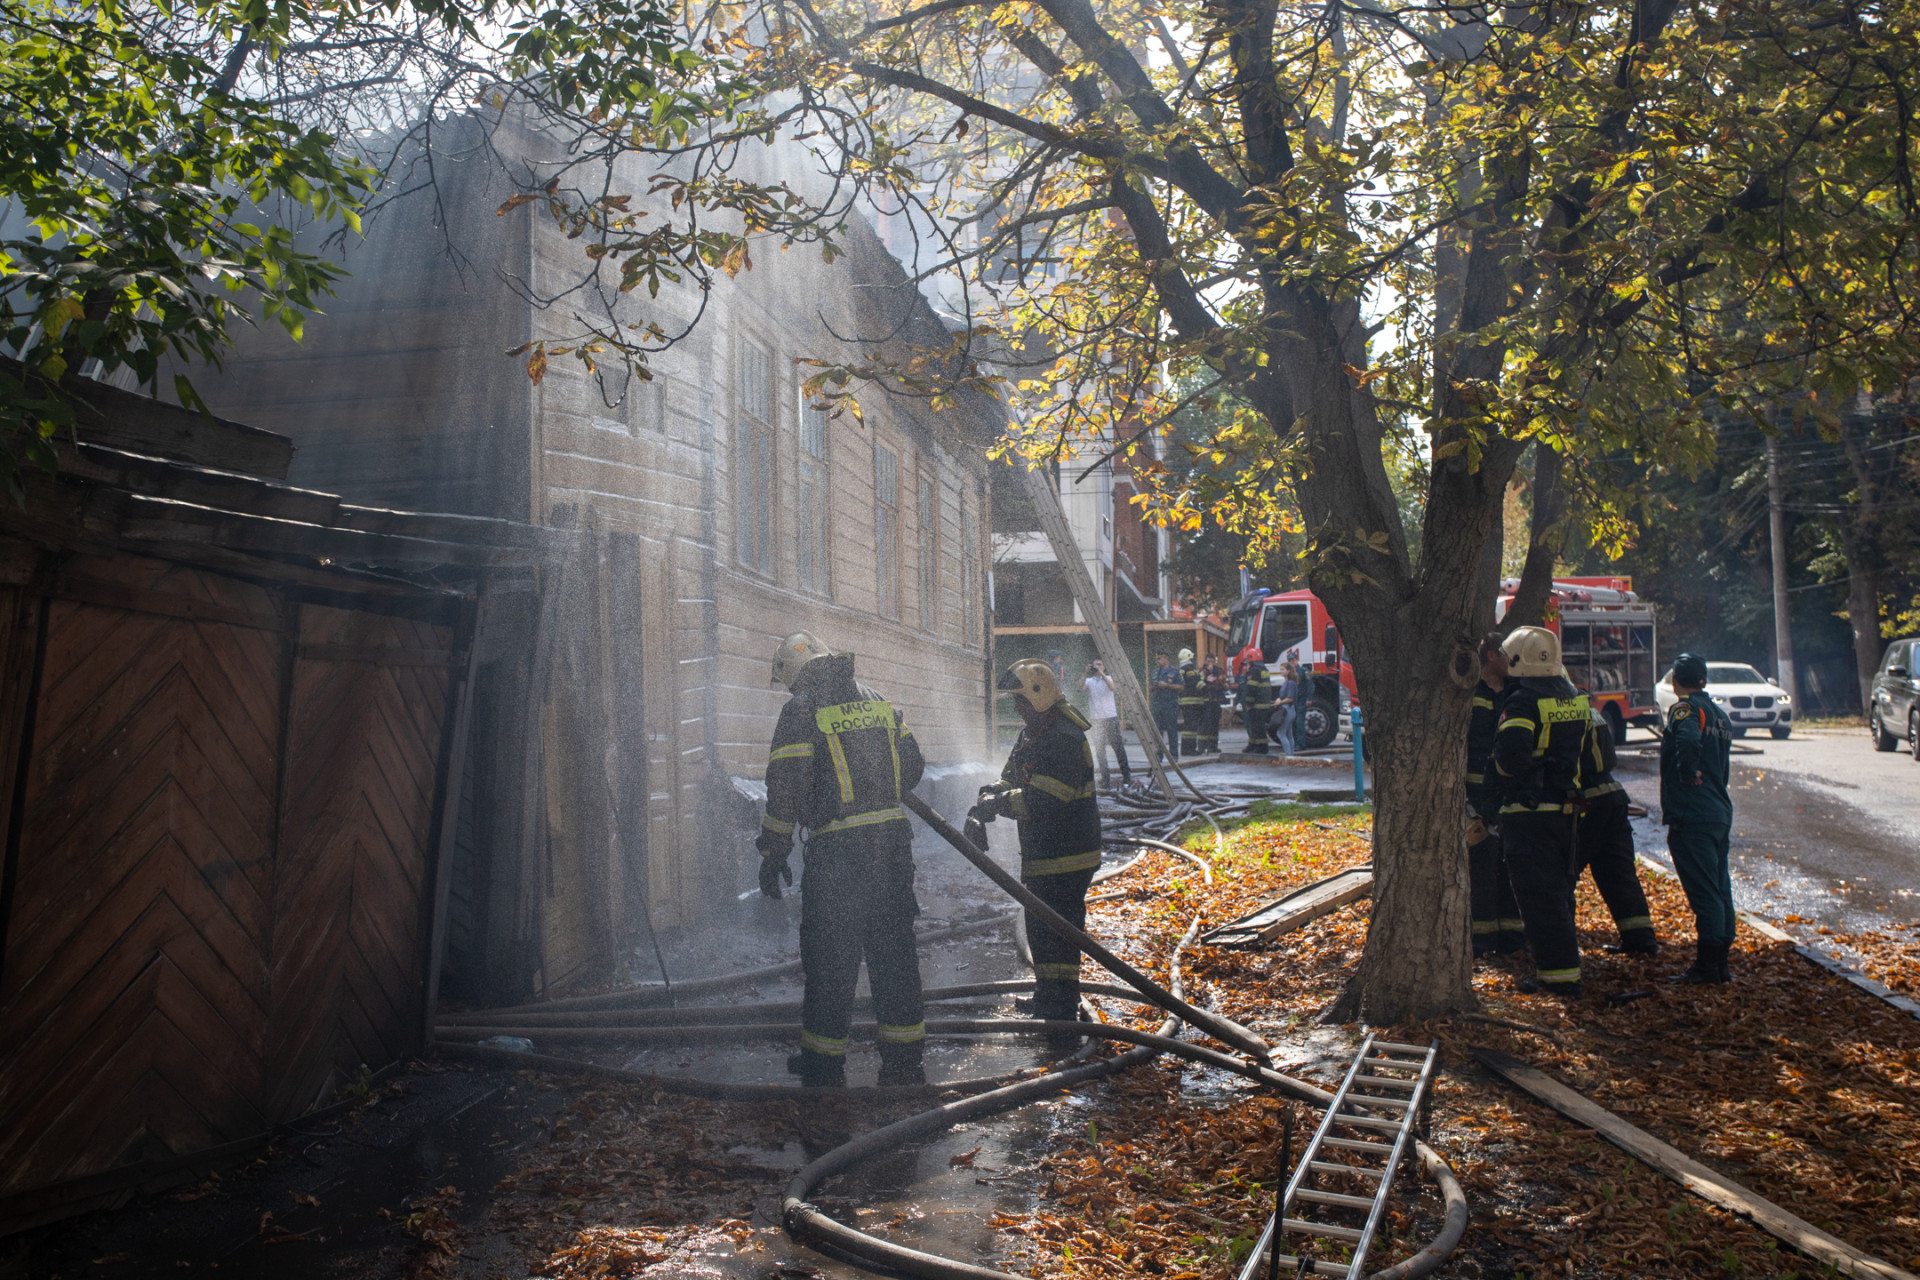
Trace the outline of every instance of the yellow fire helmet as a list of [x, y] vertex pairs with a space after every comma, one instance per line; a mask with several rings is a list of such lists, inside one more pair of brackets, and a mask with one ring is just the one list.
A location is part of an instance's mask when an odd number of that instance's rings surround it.
[[1195, 653], [1189, 648], [1183, 648], [1179, 651], [1176, 661], [1176, 665], [1183, 667], [1195, 663]]
[[771, 685], [790, 689], [805, 665], [817, 658], [832, 656], [832, 650], [810, 633], [801, 630], [790, 635], [780, 642], [771, 664]]
[[1507, 655], [1509, 673], [1516, 678], [1541, 677], [1554, 677], [1562, 674], [1560, 642], [1550, 630], [1534, 626], [1523, 626], [1515, 629], [1502, 644], [1502, 651]]
[[1061, 701], [1062, 693], [1056, 674], [1048, 663], [1039, 659], [1025, 659], [1015, 662], [998, 680], [996, 688], [1024, 699], [1036, 713], [1043, 713]]

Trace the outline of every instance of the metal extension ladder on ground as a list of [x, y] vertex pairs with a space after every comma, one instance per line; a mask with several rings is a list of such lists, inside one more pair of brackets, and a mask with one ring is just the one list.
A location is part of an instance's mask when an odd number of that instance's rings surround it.
[[[1416, 1126], [1422, 1117], [1437, 1057], [1438, 1040], [1425, 1048], [1379, 1040], [1368, 1034], [1287, 1183], [1280, 1204], [1242, 1270], [1238, 1280], [1265, 1280], [1270, 1276], [1360, 1277], [1389, 1201], [1393, 1180], [1404, 1158], [1413, 1152]], [[1283, 1233], [1352, 1246], [1346, 1262], [1270, 1253], [1284, 1244]], [[1314, 1184], [1333, 1178], [1352, 1179], [1372, 1186], [1371, 1195], [1322, 1190]], [[1366, 1215], [1360, 1227], [1294, 1216], [1297, 1208], [1322, 1220], [1333, 1214]], [[1347, 1155], [1353, 1163], [1330, 1158], [1337, 1154]]]

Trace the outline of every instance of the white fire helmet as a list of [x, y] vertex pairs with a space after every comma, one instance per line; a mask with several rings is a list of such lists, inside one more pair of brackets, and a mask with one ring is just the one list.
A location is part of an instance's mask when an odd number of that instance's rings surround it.
[[1195, 653], [1189, 648], [1182, 648], [1179, 652], [1176, 660], [1176, 664], [1183, 667], [1195, 663]]
[[1559, 640], [1550, 630], [1534, 626], [1523, 626], [1515, 629], [1502, 644], [1502, 651], [1507, 655], [1509, 674], [1518, 678], [1559, 676], [1563, 673]]
[[818, 658], [832, 656], [832, 651], [811, 633], [800, 631], [790, 635], [780, 642], [771, 664], [771, 685], [790, 689], [806, 664]]
[[1051, 665], [1041, 659], [1024, 659], [1014, 663], [999, 680], [996, 686], [1000, 691], [1013, 693], [1027, 702], [1034, 712], [1042, 713], [1061, 701], [1062, 695], [1058, 679]]

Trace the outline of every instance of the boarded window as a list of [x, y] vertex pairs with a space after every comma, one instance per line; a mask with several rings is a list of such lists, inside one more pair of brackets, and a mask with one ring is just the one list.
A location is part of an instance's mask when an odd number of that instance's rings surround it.
[[918, 481], [917, 523], [918, 545], [918, 583], [920, 607], [920, 625], [924, 630], [937, 633], [939, 625], [939, 596], [938, 529], [940, 517], [938, 487], [932, 476], [921, 474]]
[[899, 536], [899, 492], [897, 455], [883, 445], [876, 445], [875, 457], [876, 535], [876, 612], [891, 619], [899, 616], [898, 546]]
[[810, 406], [803, 393], [800, 409], [800, 445], [798, 457], [797, 528], [798, 577], [801, 589], [825, 596], [831, 594], [830, 566], [832, 541], [829, 534], [830, 480], [828, 465], [828, 414]]
[[736, 517], [738, 559], [744, 566], [771, 577], [774, 572], [774, 541], [773, 536], [775, 444], [770, 394], [771, 356], [766, 351], [743, 339], [738, 345], [736, 401], [737, 407], [736, 454], [737, 492]]

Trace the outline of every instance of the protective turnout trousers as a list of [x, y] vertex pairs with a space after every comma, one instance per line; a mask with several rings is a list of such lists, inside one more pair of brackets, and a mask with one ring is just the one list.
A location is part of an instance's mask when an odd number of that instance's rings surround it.
[[1495, 952], [1506, 954], [1520, 951], [1526, 944], [1525, 925], [1509, 876], [1501, 834], [1485, 828], [1485, 838], [1468, 846], [1473, 951], [1477, 955]]
[[862, 959], [867, 963], [883, 1064], [919, 1064], [925, 1038], [922, 993], [913, 923], [919, 912], [913, 889], [914, 865], [905, 840], [852, 833], [848, 836], [815, 839], [807, 848], [802, 888], [801, 955], [805, 977], [801, 1039], [802, 1057], [816, 1071], [832, 1072], [844, 1059], [849, 1040], [852, 1007]]
[[1643, 948], [1656, 941], [1650, 909], [1636, 870], [1632, 829], [1624, 797], [1618, 802], [1593, 805], [1578, 817], [1576, 882], [1581, 869], [1589, 869], [1614, 922], [1621, 946], [1628, 949]]
[[1249, 706], [1244, 710], [1248, 737], [1246, 751], [1251, 754], [1259, 754], [1263, 755], [1268, 753], [1268, 723], [1270, 708], [1258, 706]]
[[1180, 707], [1180, 754], [1184, 759], [1200, 755], [1204, 734], [1204, 704], [1201, 700], [1183, 698]]
[[1730, 945], [1735, 939], [1736, 916], [1729, 870], [1730, 823], [1675, 823], [1668, 828], [1668, 845], [1673, 863], [1696, 919], [1697, 937], [1702, 944]]
[[[1073, 1020], [1078, 1018], [1080, 954], [1076, 946], [1029, 912], [1024, 921], [1036, 973], [1035, 1016], [1045, 1019]], [[1081, 871], [1021, 877], [1023, 884], [1045, 903], [1078, 928], [1084, 929], [1086, 914], [1086, 895], [1095, 871], [1091, 868]]]
[[1533, 954], [1538, 980], [1550, 987], [1569, 987], [1581, 982], [1580, 954], [1572, 905], [1574, 821], [1571, 812], [1546, 811], [1502, 813], [1501, 833], [1510, 881], [1521, 910], [1527, 942]]

